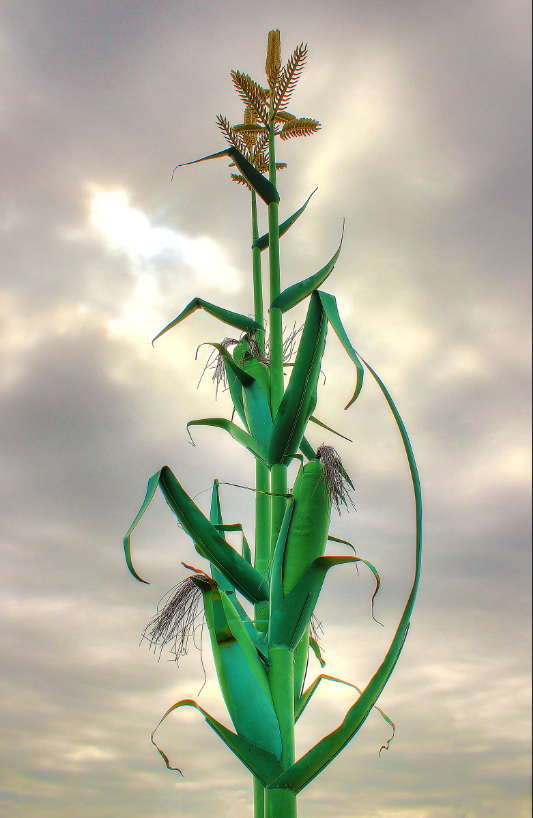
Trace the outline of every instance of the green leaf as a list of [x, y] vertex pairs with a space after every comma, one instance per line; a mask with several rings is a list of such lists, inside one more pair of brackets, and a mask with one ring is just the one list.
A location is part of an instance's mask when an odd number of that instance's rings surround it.
[[[159, 485], [168, 504], [177, 517], [184, 530], [200, 548], [203, 556], [210, 560], [233, 584], [253, 604], [269, 599], [268, 590], [265, 586], [265, 581], [261, 574], [257, 571], [225, 541], [183, 489], [167, 465], [165, 466], [149, 480], [145, 499], [138, 514], [124, 539], [124, 544], [127, 561], [130, 549], [129, 541], [131, 533], [141, 518]], [[132, 573], [139, 579], [141, 578], [136, 574], [131, 566]]]
[[[306, 707], [322, 680], [327, 680], [350, 686], [357, 690], [360, 694], [361, 692], [353, 683], [346, 682], [341, 679], [325, 674], [320, 674], [298, 699], [295, 708], [295, 721], [298, 721]], [[322, 662], [320, 655], [318, 653], [317, 657]]]
[[184, 320], [198, 309], [202, 309], [219, 320], [244, 332], [252, 332], [262, 330], [263, 327], [250, 318], [246, 316], [230, 311], [207, 302], [200, 298], [194, 298], [187, 306], [176, 319], [171, 322], [159, 333], [153, 339], [152, 344], [165, 333]]
[[364, 371], [357, 353], [352, 346], [341, 321], [338, 311], [335, 297], [329, 294], [319, 291], [318, 295], [330, 323], [349, 356], [355, 365], [357, 372], [357, 381], [356, 388], [352, 397], [345, 407], [347, 409], [352, 405], [359, 395], [361, 391], [363, 384]]
[[199, 346], [208, 345], [213, 346], [218, 352], [223, 359], [226, 366], [230, 370], [243, 386], [250, 386], [254, 381], [253, 377], [237, 364], [232, 356], [225, 347], [218, 343], [214, 342], [205, 342]]
[[252, 165], [245, 158], [245, 157], [233, 146], [225, 150], [202, 158], [191, 162], [179, 164], [174, 170], [172, 176], [177, 168], [182, 167], [217, 158], [229, 156], [233, 161], [245, 179], [267, 205], [273, 203], [279, 203], [279, 195], [274, 185], [267, 179]]
[[242, 385], [224, 360], [224, 364], [228, 381], [228, 386], [234, 407], [246, 430], [249, 431], [249, 429], [244, 408], [243, 394]]
[[308, 624], [319, 596], [326, 574], [330, 568], [342, 564], [359, 562], [357, 557], [324, 556], [315, 558], [296, 585], [276, 608], [271, 610], [269, 633], [269, 644], [285, 645], [292, 649], [300, 640]]
[[281, 757], [281, 736], [265, 671], [257, 653], [228, 597], [216, 587], [210, 590], [212, 598], [215, 631], [212, 645], [214, 652], [218, 651], [231, 704], [230, 711], [237, 734]]
[[[223, 524], [219, 493], [219, 483], [216, 479], [213, 486], [210, 513], [210, 521], [217, 531], [240, 531], [242, 535], [242, 556], [251, 566], [251, 556], [249, 547], [241, 524]], [[239, 616], [251, 640], [264, 659], [268, 662], [268, 648], [266, 635], [258, 631], [235, 595], [233, 595], [233, 605]], [[211, 562], [211, 575], [222, 591], [233, 594], [235, 589], [230, 580]]]
[[191, 426], [207, 426], [221, 428], [228, 432], [235, 440], [246, 448], [253, 454], [268, 465], [267, 456], [267, 449], [262, 443], [227, 419], [221, 418], [206, 418], [187, 422], [187, 430]]
[[127, 532], [123, 540], [126, 562], [130, 571], [135, 578], [141, 582], [150, 584], [140, 577], [134, 568], [131, 556], [131, 544], [130, 542], [131, 534], [143, 515], [145, 511], [152, 499], [158, 487], [161, 470], [149, 479], [145, 498], [141, 507], [133, 522]]
[[[302, 207], [280, 225], [279, 226], [279, 236], [281, 237], [295, 222], [304, 211], [313, 194], [319, 188], [316, 188], [310, 195]], [[269, 247], [269, 233], [266, 234], [255, 240], [252, 246], [252, 249], [258, 249], [261, 251]]]
[[272, 303], [270, 309], [275, 308], [279, 308], [284, 313], [291, 309], [320, 287], [330, 274], [335, 266], [341, 250], [343, 237], [341, 239], [338, 249], [330, 261], [318, 272], [312, 276], [304, 280], [293, 285], [282, 292]]
[[311, 637], [309, 639], [309, 644], [315, 655], [320, 664], [321, 668], [324, 668], [326, 664], [325, 660], [323, 659], [319, 644], [318, 643], [315, 638]]
[[[210, 512], [209, 520], [218, 532], [222, 527], [223, 521], [219, 493], [219, 482], [215, 478], [212, 490]], [[211, 562], [211, 576], [222, 590], [227, 591], [234, 591], [234, 584]]]
[[283, 773], [283, 768], [276, 755], [235, 734], [215, 719], [193, 700], [186, 699], [177, 702], [168, 709], [151, 735], [152, 742], [164, 760], [169, 769], [179, 769], [170, 766], [166, 755], [155, 742], [153, 736], [160, 725], [170, 713], [183, 706], [193, 707], [202, 713], [207, 723], [256, 778], [265, 786]]
[[352, 440], [346, 437], [340, 433], [323, 423], [313, 416], [310, 416], [308, 420], [316, 424], [338, 436], [350, 442], [354, 442]]
[[275, 418], [267, 452], [267, 459], [270, 464], [281, 463], [287, 458], [295, 454], [300, 446], [307, 422], [315, 407], [318, 380], [322, 356], [324, 351], [327, 326], [327, 321], [319, 296], [313, 292], [291, 377]]
[[305, 437], [302, 437], [300, 444], [300, 450], [308, 460], [314, 460], [316, 457], [316, 453]]
[[220, 594], [222, 604], [229, 628], [231, 632], [237, 641], [246, 659], [251, 670], [255, 676], [269, 702], [272, 704], [272, 697], [268, 680], [264, 667], [258, 655], [257, 649], [234, 604], [234, 595], [232, 595], [232, 599], [222, 591]]
[[252, 383], [248, 386], [243, 386], [243, 404], [248, 426], [252, 435], [266, 450], [270, 437], [273, 425], [269, 399], [267, 395], [256, 380], [252, 378]]
[[276, 786], [286, 786], [299, 792], [311, 781], [340, 753], [361, 727], [380, 695], [392, 673], [401, 653], [410, 625], [410, 619], [416, 598], [420, 578], [422, 547], [422, 502], [420, 481], [412, 447], [403, 421], [387, 389], [377, 373], [362, 359], [381, 389], [394, 416], [404, 444], [412, 479], [415, 499], [416, 529], [416, 547], [414, 580], [407, 602], [394, 637], [383, 661], [355, 704], [351, 707], [341, 725], [319, 742], [276, 781]]
[[295, 504], [294, 499], [291, 497], [288, 501], [278, 536], [272, 561], [270, 588], [270, 607], [272, 611], [283, 603], [283, 564], [286, 544]]

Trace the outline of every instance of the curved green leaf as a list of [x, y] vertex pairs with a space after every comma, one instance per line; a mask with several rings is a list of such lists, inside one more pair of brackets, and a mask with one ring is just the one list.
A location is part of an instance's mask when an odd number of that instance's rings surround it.
[[394, 416], [403, 441], [410, 469], [415, 499], [416, 529], [416, 542], [415, 573], [412, 587], [395, 635], [382, 663], [365, 688], [357, 702], [350, 708], [342, 724], [335, 730], [319, 742], [276, 781], [276, 786], [286, 786], [299, 792], [323, 770], [342, 750], [358, 731], [370, 713], [392, 673], [401, 653], [410, 625], [410, 620], [418, 588], [421, 568], [422, 544], [422, 502], [420, 481], [412, 447], [403, 421], [387, 389], [375, 371], [362, 359], [381, 389]]
[[253, 437], [266, 449], [269, 442], [273, 424], [269, 400], [267, 395], [256, 380], [252, 379], [251, 385], [243, 387], [243, 404], [248, 426]]
[[152, 742], [164, 760], [169, 769], [179, 769], [169, 766], [168, 758], [155, 742], [153, 736], [160, 725], [170, 713], [183, 706], [193, 707], [202, 713], [206, 721], [228, 747], [241, 761], [256, 778], [265, 786], [283, 773], [283, 768], [277, 756], [234, 733], [215, 719], [193, 700], [186, 699], [177, 702], [168, 709], [151, 735]]
[[322, 656], [321, 650], [319, 645], [316, 639], [310, 636], [309, 640], [309, 644], [315, 655], [320, 664], [321, 668], [325, 667], [326, 663]]
[[152, 339], [152, 344], [165, 333], [184, 320], [198, 309], [202, 309], [219, 320], [244, 332], [252, 332], [262, 330], [263, 327], [250, 318], [246, 316], [230, 311], [207, 302], [202, 299], [197, 297], [192, 300], [176, 319], [171, 322], [159, 333]]
[[268, 465], [267, 456], [267, 449], [262, 443], [227, 419], [221, 418], [206, 418], [187, 422], [187, 430], [191, 426], [207, 426], [224, 429], [239, 443], [249, 450], [253, 454]]
[[316, 453], [305, 437], [302, 437], [300, 444], [300, 450], [303, 454], [308, 460], [314, 460], [316, 457]]
[[[295, 722], [299, 719], [322, 680], [327, 680], [350, 686], [357, 690], [360, 694], [361, 692], [354, 684], [344, 681], [341, 679], [325, 674], [320, 674], [308, 688], [304, 692], [299, 698], [296, 703], [295, 710]], [[322, 662], [321, 657], [318, 653], [317, 658]]]
[[344, 229], [344, 224], [340, 243], [336, 252], [332, 258], [320, 271], [306, 279], [297, 283], [286, 289], [272, 302], [270, 309], [275, 308], [279, 308], [284, 313], [291, 309], [320, 287], [322, 283], [326, 280], [332, 271], [338, 259], [342, 245]]
[[330, 323], [346, 351], [356, 367], [357, 373], [357, 381], [356, 388], [352, 397], [344, 409], [348, 409], [351, 404], [352, 405], [359, 395], [363, 385], [364, 371], [357, 353], [352, 346], [341, 321], [338, 311], [335, 297], [329, 294], [319, 291], [318, 295]]
[[[361, 695], [361, 689], [353, 684], [332, 676], [324, 674], [320, 674], [310, 686], [297, 701], [295, 707], [295, 722], [299, 719], [314, 693], [322, 680], [332, 681], [353, 687]], [[395, 729], [395, 725], [387, 715], [376, 704], [374, 707], [381, 715], [384, 720], [394, 729], [391, 738], [379, 750], [388, 749], [390, 742], [394, 737]], [[317, 658], [322, 661], [320, 657]]]
[[327, 330], [327, 321], [319, 296], [313, 293], [310, 303], [299, 347], [291, 377], [275, 418], [267, 452], [269, 464], [281, 463], [287, 458], [295, 454], [300, 446], [307, 422], [315, 407], [318, 380]]
[[269, 597], [264, 578], [239, 554], [225, 541], [183, 489], [167, 465], [149, 479], [145, 500], [124, 540], [126, 556], [134, 576], [141, 579], [132, 568], [130, 550], [130, 535], [140, 520], [159, 485], [168, 504], [177, 517], [182, 527], [205, 557], [215, 564], [247, 599], [254, 604], [263, 601], [267, 601]]
[[[281, 237], [295, 222], [304, 211], [312, 196], [318, 188], [316, 188], [310, 195], [302, 207], [280, 225], [279, 226], [279, 236]], [[252, 249], [259, 249], [261, 252], [269, 247], [269, 233], [267, 233], [254, 241], [252, 245]]]
[[126, 562], [130, 571], [135, 578], [141, 582], [150, 584], [140, 577], [134, 568], [131, 556], [131, 544], [130, 542], [131, 534], [143, 515], [145, 511], [152, 499], [158, 487], [161, 469], [149, 479], [145, 498], [141, 507], [133, 522], [129, 528], [123, 540]]
[[270, 607], [271, 611], [283, 603], [283, 564], [286, 544], [295, 504], [293, 496], [288, 501], [278, 536], [272, 560], [270, 587]]
[[280, 604], [271, 610], [269, 633], [269, 645], [286, 645], [292, 650], [300, 640], [308, 624], [319, 596], [326, 574], [329, 569], [337, 565], [360, 561], [357, 557], [326, 556], [315, 558], [296, 585], [287, 595]]
[[266, 674], [257, 653], [228, 597], [216, 587], [210, 590], [212, 599], [215, 632], [212, 641], [213, 651], [219, 654], [231, 705], [230, 713], [237, 733], [248, 740], [281, 757], [281, 737]]
[[279, 195], [274, 185], [267, 179], [252, 165], [245, 158], [245, 157], [233, 146], [227, 149], [191, 162], [179, 164], [174, 170], [172, 176], [177, 168], [199, 163], [207, 160], [229, 156], [233, 161], [245, 179], [263, 200], [267, 205], [273, 203], [279, 203]]

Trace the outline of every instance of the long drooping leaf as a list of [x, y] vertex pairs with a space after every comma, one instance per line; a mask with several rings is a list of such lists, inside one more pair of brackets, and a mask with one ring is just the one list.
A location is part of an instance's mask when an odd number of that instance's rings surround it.
[[212, 304], [198, 297], [192, 300], [176, 319], [171, 322], [159, 333], [153, 339], [152, 344], [165, 333], [184, 320], [198, 309], [202, 309], [219, 320], [244, 332], [254, 332], [264, 329], [249, 317], [230, 311]]
[[327, 327], [327, 320], [318, 295], [313, 293], [310, 303], [297, 355], [289, 383], [278, 410], [273, 427], [268, 448], [268, 460], [269, 464], [282, 463], [286, 458], [295, 454], [300, 446], [307, 422], [316, 405], [316, 394], [322, 356], [324, 350]]
[[313, 291], [317, 290], [328, 277], [332, 271], [337, 261], [341, 250], [343, 237], [341, 235], [341, 240], [338, 249], [332, 258], [320, 271], [306, 279], [293, 285], [282, 292], [272, 303], [270, 308], [279, 308], [284, 313], [291, 309], [312, 293]]
[[134, 570], [131, 559], [130, 544], [131, 533], [141, 518], [159, 485], [168, 504], [177, 517], [184, 530], [192, 538], [195, 545], [200, 547], [202, 554], [214, 564], [250, 602], [255, 603], [268, 600], [269, 597], [264, 578], [239, 554], [226, 542], [183, 489], [167, 465], [149, 479], [145, 500], [124, 539], [126, 560], [132, 574], [139, 580], [144, 582]]
[[[316, 188], [310, 195], [302, 207], [293, 214], [286, 220], [279, 225], [279, 235], [280, 237], [286, 233], [304, 211], [312, 196], [318, 188]], [[269, 233], [267, 233], [254, 241], [251, 249], [259, 249], [261, 252], [269, 247]]]
[[228, 432], [235, 440], [249, 450], [256, 457], [268, 464], [266, 447], [258, 440], [227, 419], [221, 418], [206, 418], [187, 422], [187, 429], [191, 426], [207, 426], [221, 428]]
[[276, 781], [276, 786], [286, 786], [298, 792], [317, 776], [342, 750], [358, 731], [370, 713], [392, 673], [400, 655], [409, 629], [411, 616], [418, 588], [421, 568], [422, 542], [422, 502], [420, 481], [412, 447], [403, 421], [387, 389], [379, 377], [371, 367], [363, 361], [377, 382], [394, 416], [404, 444], [412, 479], [415, 501], [416, 527], [416, 548], [414, 581], [408, 599], [393, 640], [382, 663], [363, 691], [359, 699], [349, 710], [342, 724], [335, 730], [319, 742]]
[[364, 371], [357, 353], [352, 346], [341, 321], [338, 311], [335, 297], [329, 294], [319, 291], [318, 295], [325, 311], [329, 322], [334, 330], [346, 351], [356, 367], [357, 373], [357, 381], [356, 388], [352, 397], [344, 409], [348, 409], [351, 404], [352, 405], [359, 395], [361, 391], [363, 383]]
[[179, 769], [170, 766], [168, 758], [155, 742], [153, 736], [160, 725], [170, 713], [183, 706], [193, 707], [202, 713], [206, 721], [228, 747], [235, 754], [254, 776], [258, 778], [265, 787], [283, 772], [283, 768], [276, 755], [235, 734], [215, 719], [193, 700], [186, 699], [177, 702], [168, 709], [151, 735], [152, 742], [162, 757], [169, 769]]
[[173, 174], [177, 168], [182, 167], [217, 158], [221, 158], [227, 156], [231, 158], [247, 182], [267, 205], [273, 203], [279, 203], [279, 195], [274, 185], [267, 179], [252, 165], [245, 158], [234, 146], [225, 150], [187, 163], [181, 163], [174, 169]]

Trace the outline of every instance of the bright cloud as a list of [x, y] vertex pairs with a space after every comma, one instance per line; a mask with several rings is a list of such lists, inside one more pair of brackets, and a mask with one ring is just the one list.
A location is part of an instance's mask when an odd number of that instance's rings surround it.
[[240, 273], [228, 264], [219, 245], [208, 237], [191, 238], [165, 227], [153, 226], [148, 217], [141, 211], [130, 206], [127, 193], [121, 190], [112, 192], [95, 191], [90, 206], [90, 221], [111, 252], [122, 252], [129, 257], [132, 272], [137, 280], [133, 295], [124, 305], [120, 318], [110, 321], [110, 325], [115, 332], [127, 332], [151, 338], [161, 326], [163, 305], [166, 294], [163, 290], [164, 272], [167, 265], [188, 285], [196, 283], [205, 291], [205, 286], [227, 292], [237, 292], [242, 286]]

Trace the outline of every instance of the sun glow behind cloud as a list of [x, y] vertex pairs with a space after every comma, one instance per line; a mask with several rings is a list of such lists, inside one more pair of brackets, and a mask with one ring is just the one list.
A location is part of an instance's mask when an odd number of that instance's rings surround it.
[[121, 317], [108, 322], [114, 331], [130, 333], [152, 338], [161, 327], [164, 312], [165, 290], [177, 287], [187, 293], [191, 286], [198, 287], [205, 292], [205, 287], [232, 293], [239, 291], [242, 285], [240, 273], [228, 264], [219, 245], [207, 236], [192, 238], [165, 227], [154, 226], [143, 212], [130, 206], [127, 194], [123, 191], [106, 192], [95, 190], [90, 206], [90, 221], [99, 238], [103, 240], [109, 252], [125, 254], [128, 258], [131, 273], [137, 280], [132, 296], [123, 306]]

